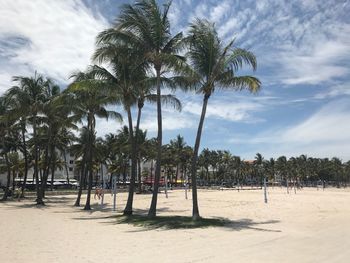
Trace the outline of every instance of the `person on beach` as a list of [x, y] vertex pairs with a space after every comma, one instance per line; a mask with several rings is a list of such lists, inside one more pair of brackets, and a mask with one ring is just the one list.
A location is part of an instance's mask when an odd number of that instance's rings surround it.
[[95, 190], [94, 200], [95, 198], [96, 200], [96, 196], [97, 196], [99, 200], [100, 200], [100, 199], [104, 194], [103, 189], [101, 187], [97, 187]]

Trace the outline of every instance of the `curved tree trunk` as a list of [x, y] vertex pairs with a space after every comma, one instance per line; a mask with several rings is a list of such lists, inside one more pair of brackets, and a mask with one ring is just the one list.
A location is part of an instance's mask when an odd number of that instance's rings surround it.
[[133, 211], [132, 209], [133, 205], [133, 201], [135, 185], [136, 173], [137, 173], [136, 164], [136, 145], [135, 143], [136, 133], [134, 137], [132, 118], [130, 107], [128, 107], [127, 110], [129, 126], [129, 139], [131, 143], [131, 174], [130, 179], [129, 192], [126, 206], [123, 213], [125, 215], [132, 215]]
[[200, 120], [198, 127], [195, 144], [192, 163], [191, 168], [191, 173], [192, 195], [193, 207], [192, 216], [193, 220], [197, 220], [200, 218], [198, 205], [197, 192], [196, 174], [197, 170], [197, 166], [198, 154], [203, 126], [206, 113], [207, 106], [210, 95], [205, 95], [203, 101], [202, 110]]
[[161, 172], [161, 166], [162, 144], [162, 119], [161, 100], [161, 96], [160, 75], [160, 68], [156, 68], [157, 84], [157, 122], [158, 126], [157, 145], [157, 157], [156, 162], [155, 177], [154, 186], [151, 204], [148, 214], [148, 217], [152, 218], [156, 216], [157, 199], [158, 195], [159, 183]]

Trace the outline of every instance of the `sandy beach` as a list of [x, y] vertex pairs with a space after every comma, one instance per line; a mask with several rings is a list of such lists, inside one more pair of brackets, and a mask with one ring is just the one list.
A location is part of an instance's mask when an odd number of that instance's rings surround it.
[[[112, 197], [108, 194], [105, 198], [106, 204], [103, 208], [99, 206], [97, 200], [92, 199], [94, 210], [89, 212], [72, 206], [75, 196], [53, 196], [48, 198], [46, 207], [38, 208], [29, 200], [0, 203], [0, 254], [1, 262], [156, 262], [349, 262], [350, 254], [350, 189], [328, 189], [324, 190], [306, 189], [288, 194], [284, 188], [269, 189], [269, 204], [264, 204], [262, 190], [249, 190], [243, 191], [227, 190], [223, 191], [203, 190], [199, 191], [199, 202], [201, 215], [208, 218], [217, 217], [228, 219], [232, 223], [225, 226], [194, 229], [149, 229], [126, 224], [117, 224], [114, 215], [122, 212], [127, 195], [121, 192], [117, 197], [117, 213], [111, 210]], [[166, 200], [164, 193], [159, 195], [158, 215], [172, 215], [191, 216], [191, 199], [185, 200], [183, 190], [169, 191], [169, 198]], [[151, 195], [135, 195], [135, 213], [146, 213], [150, 202]]]

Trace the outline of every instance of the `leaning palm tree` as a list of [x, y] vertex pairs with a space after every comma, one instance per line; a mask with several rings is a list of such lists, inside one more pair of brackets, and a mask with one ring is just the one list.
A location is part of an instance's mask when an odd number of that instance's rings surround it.
[[122, 119], [121, 115], [116, 112], [108, 110], [104, 107], [112, 102], [109, 90], [104, 85], [101, 81], [95, 79], [88, 73], [79, 72], [72, 75], [73, 83], [65, 90], [66, 98], [64, 98], [68, 101], [69, 105], [73, 105], [72, 111], [81, 116], [82, 119], [86, 119], [87, 123], [87, 148], [85, 154], [86, 162], [86, 166], [88, 173], [88, 189], [87, 198], [84, 210], [91, 210], [90, 201], [92, 185], [93, 173], [94, 148], [96, 139], [96, 133], [95, 129], [96, 123], [96, 117], [105, 118], [113, 117], [121, 121]]
[[122, 6], [120, 15], [117, 20], [114, 28], [102, 32], [98, 37], [98, 42], [111, 41], [118, 43], [127, 43], [140, 52], [144, 58], [153, 68], [156, 74], [157, 114], [158, 133], [157, 138], [157, 158], [154, 189], [151, 204], [148, 215], [152, 217], [156, 216], [157, 197], [161, 170], [162, 136], [162, 122], [161, 99], [161, 87], [166, 85], [175, 86], [175, 81], [182, 79], [175, 77], [169, 78], [165, 76], [169, 71], [177, 73], [184, 69], [184, 58], [178, 55], [182, 47], [182, 33], [179, 33], [174, 36], [171, 35], [168, 14], [171, 2], [165, 3], [162, 10], [155, 0], [141, 0], [132, 5], [128, 4]]
[[192, 167], [191, 172], [192, 180], [193, 214], [192, 212], [193, 219], [199, 219], [199, 213], [197, 195], [196, 176], [198, 153], [205, 116], [209, 98], [213, 93], [216, 87], [224, 90], [231, 90], [235, 91], [239, 90], [246, 89], [252, 92], [257, 92], [260, 88], [260, 80], [251, 76], [236, 76], [236, 71], [246, 64], [250, 66], [255, 70], [256, 68], [256, 59], [253, 53], [243, 49], [238, 48], [234, 46], [234, 41], [230, 42], [225, 46], [218, 36], [215, 25], [206, 20], [196, 19], [190, 26], [189, 34], [186, 39], [189, 44], [189, 49], [188, 56], [194, 72], [197, 78], [198, 92], [204, 94], [202, 109], [194, 149], [194, 157], [192, 161]]

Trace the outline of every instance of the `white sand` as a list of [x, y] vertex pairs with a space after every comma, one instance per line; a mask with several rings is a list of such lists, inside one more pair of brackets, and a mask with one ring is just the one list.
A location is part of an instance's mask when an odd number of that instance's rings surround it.
[[[230, 219], [234, 222], [231, 226], [196, 229], [183, 229], [171, 230], [161, 229], [151, 230], [124, 224], [115, 224], [116, 220], [112, 217], [110, 194], [106, 197], [108, 204], [104, 209], [87, 212], [72, 206], [75, 196], [50, 197], [46, 208], [37, 208], [29, 201], [0, 203], [0, 262], [100, 262], [252, 262], [350, 262], [350, 190], [328, 189], [324, 190], [306, 189], [287, 195], [284, 189], [269, 189], [269, 204], [264, 204], [262, 190], [246, 191], [199, 191], [200, 212], [203, 217], [221, 217]], [[159, 215], [191, 215], [191, 200], [184, 200], [184, 191], [170, 191], [168, 200], [163, 194], [159, 194]], [[135, 209], [137, 213], [148, 211], [151, 195], [135, 195]], [[117, 200], [118, 204], [117, 208], [120, 213], [125, 204], [126, 194], [118, 194]], [[98, 202], [92, 199], [93, 204]]]

